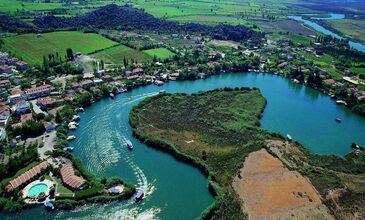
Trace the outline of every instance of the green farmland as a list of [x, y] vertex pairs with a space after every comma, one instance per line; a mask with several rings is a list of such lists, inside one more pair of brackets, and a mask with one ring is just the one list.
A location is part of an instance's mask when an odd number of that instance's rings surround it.
[[6, 0], [0, 0], [0, 11], [9, 13], [18, 11], [43, 10], [49, 10], [62, 7], [62, 3], [44, 3], [44, 1], [40, 1], [34, 2], [28, 1]]
[[14, 54], [18, 57], [26, 61], [31, 64], [39, 64], [43, 61], [43, 56], [47, 56], [49, 54], [58, 52], [61, 56], [65, 56], [67, 48], [72, 48], [75, 53], [79, 52], [83, 54], [87, 54], [95, 51], [113, 46], [117, 43], [110, 40], [99, 35], [91, 33], [87, 34], [79, 32], [61, 31], [63, 32], [55, 32], [44, 34], [38, 36], [35, 34], [28, 34], [2, 38], [4, 42], [3, 50], [8, 51]]
[[123, 63], [124, 56], [130, 62], [133, 58], [133, 60], [137, 62], [141, 63], [152, 60], [152, 57], [138, 50], [128, 47], [124, 45], [120, 45], [113, 47], [109, 48], [97, 53], [93, 54], [94, 57], [104, 60], [107, 63], [119, 64]]
[[155, 56], [159, 59], [163, 59], [162, 60], [169, 58], [174, 55], [176, 54], [171, 51], [165, 48], [155, 48], [157, 49], [153, 49], [142, 51], [146, 54], [152, 57], [156, 57]]

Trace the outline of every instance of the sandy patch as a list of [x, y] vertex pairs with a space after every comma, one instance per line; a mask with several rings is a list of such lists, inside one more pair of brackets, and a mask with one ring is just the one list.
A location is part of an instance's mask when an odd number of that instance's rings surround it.
[[317, 192], [310, 182], [299, 173], [295, 171], [291, 171], [285, 167], [281, 161], [270, 154], [264, 149], [252, 153], [247, 157], [244, 163], [244, 167], [240, 170], [240, 175], [234, 179], [233, 186], [235, 190], [244, 203], [242, 209], [249, 214], [249, 219], [333, 219], [328, 213], [327, 208], [323, 205]]

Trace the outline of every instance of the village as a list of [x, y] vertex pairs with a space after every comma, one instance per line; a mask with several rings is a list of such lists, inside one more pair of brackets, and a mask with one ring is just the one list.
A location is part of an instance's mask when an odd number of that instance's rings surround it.
[[[86, 186], [91, 189], [100, 187], [86, 184], [93, 178], [83, 178], [80, 165], [76, 167], [69, 155], [73, 149], [67, 144], [78, 137], [68, 136], [68, 130], [78, 129], [78, 120], [82, 120], [78, 114], [91, 104], [103, 98], [114, 98], [117, 94], [129, 91], [135, 87], [151, 84], [160, 86], [169, 81], [204, 79], [212, 75], [233, 72], [260, 72], [276, 74], [286, 77], [296, 83], [304, 84], [328, 94], [339, 104], [346, 105], [357, 113], [364, 114], [365, 87], [363, 75], [353, 73], [347, 68], [342, 69], [334, 64], [338, 61], [334, 56], [329, 55], [332, 48], [343, 47], [343, 43], [332, 39], [327, 39], [326, 43], [319, 43], [319, 37], [285, 34], [278, 38], [262, 39], [261, 44], [211, 40], [198, 37], [188, 37], [176, 34], [169, 37], [175, 40], [189, 41], [188, 46], [172, 47], [161, 42], [156, 46], [165, 48], [176, 54], [165, 59], [153, 58], [152, 62], [138, 62], [132, 60], [121, 65], [115, 65], [99, 60], [93, 64], [93, 71], [80, 74], [49, 74], [41, 80], [35, 78], [31, 74], [39, 74], [44, 67], [32, 66], [23, 61], [12, 56], [6, 52], [0, 52], [0, 138], [1, 142], [0, 155], [1, 168], [13, 170], [11, 161], [34, 148], [39, 158], [30, 158], [32, 162], [23, 173], [8, 181], [3, 195], [15, 195], [18, 190], [22, 190], [24, 199], [31, 204], [45, 201], [54, 201], [55, 197], [65, 194], [73, 197]], [[120, 180], [114, 184], [106, 184], [103, 190], [112, 195], [122, 193], [124, 186]], [[79, 53], [75, 53], [64, 62], [73, 66], [81, 65], [78, 58], [85, 55]], [[325, 65], [314, 60], [323, 57], [330, 58], [330, 63]], [[30, 195], [34, 189], [42, 191], [41, 198], [36, 192], [36, 198]], [[44, 203], [51, 207], [53, 203]]]

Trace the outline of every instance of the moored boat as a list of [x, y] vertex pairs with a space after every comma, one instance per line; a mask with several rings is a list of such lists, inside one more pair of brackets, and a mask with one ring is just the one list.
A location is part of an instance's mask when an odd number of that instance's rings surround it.
[[342, 119], [338, 118], [336, 118], [336, 122], [341, 123], [342, 121]]
[[46, 209], [47, 210], [54, 210], [54, 207], [53, 203], [52, 203], [48, 201], [46, 201], [45, 203], [44, 201], [44, 206]]
[[286, 134], [288, 135], [286, 136], [288, 141], [292, 142], [291, 141], [293, 140], [290, 134]]
[[67, 137], [67, 141], [71, 141], [76, 139], [76, 136], [72, 135]]

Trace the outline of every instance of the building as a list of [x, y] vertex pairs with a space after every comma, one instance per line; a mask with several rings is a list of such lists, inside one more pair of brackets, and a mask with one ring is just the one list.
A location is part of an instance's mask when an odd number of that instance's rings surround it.
[[43, 110], [45, 110], [49, 108], [53, 107], [61, 101], [62, 100], [58, 100], [53, 98], [41, 98], [37, 100], [36, 104]]
[[83, 178], [76, 175], [73, 167], [71, 163], [66, 163], [68, 164], [63, 165], [60, 171], [61, 173], [62, 181], [68, 186], [73, 189], [82, 189], [84, 186], [86, 182], [87, 181]]
[[20, 102], [18, 102], [14, 107], [14, 112], [17, 114], [22, 114], [26, 113], [30, 111], [30, 104], [24, 101]]
[[0, 88], [9, 88], [10, 85], [10, 81], [8, 80], [0, 80]]
[[1, 65], [0, 68], [0, 73], [9, 74], [11, 74], [13, 71], [11, 67], [7, 65]]
[[18, 61], [17, 63], [16, 61], [16, 66], [17, 70], [24, 72], [28, 71], [29, 70], [29, 66], [26, 62], [22, 61]]
[[50, 95], [50, 93], [55, 89], [50, 85], [47, 84], [37, 87], [30, 88], [26, 90], [25, 89], [25, 94], [28, 100], [29, 99], [33, 99]]
[[10, 116], [10, 113], [8, 112], [4, 112], [0, 114], [0, 126], [2, 127], [6, 127], [8, 124]]
[[28, 182], [35, 178], [37, 176], [41, 174], [49, 165], [47, 161], [44, 161], [29, 170], [16, 178], [10, 181], [10, 182], [5, 188], [7, 192], [11, 192], [11, 191]]

